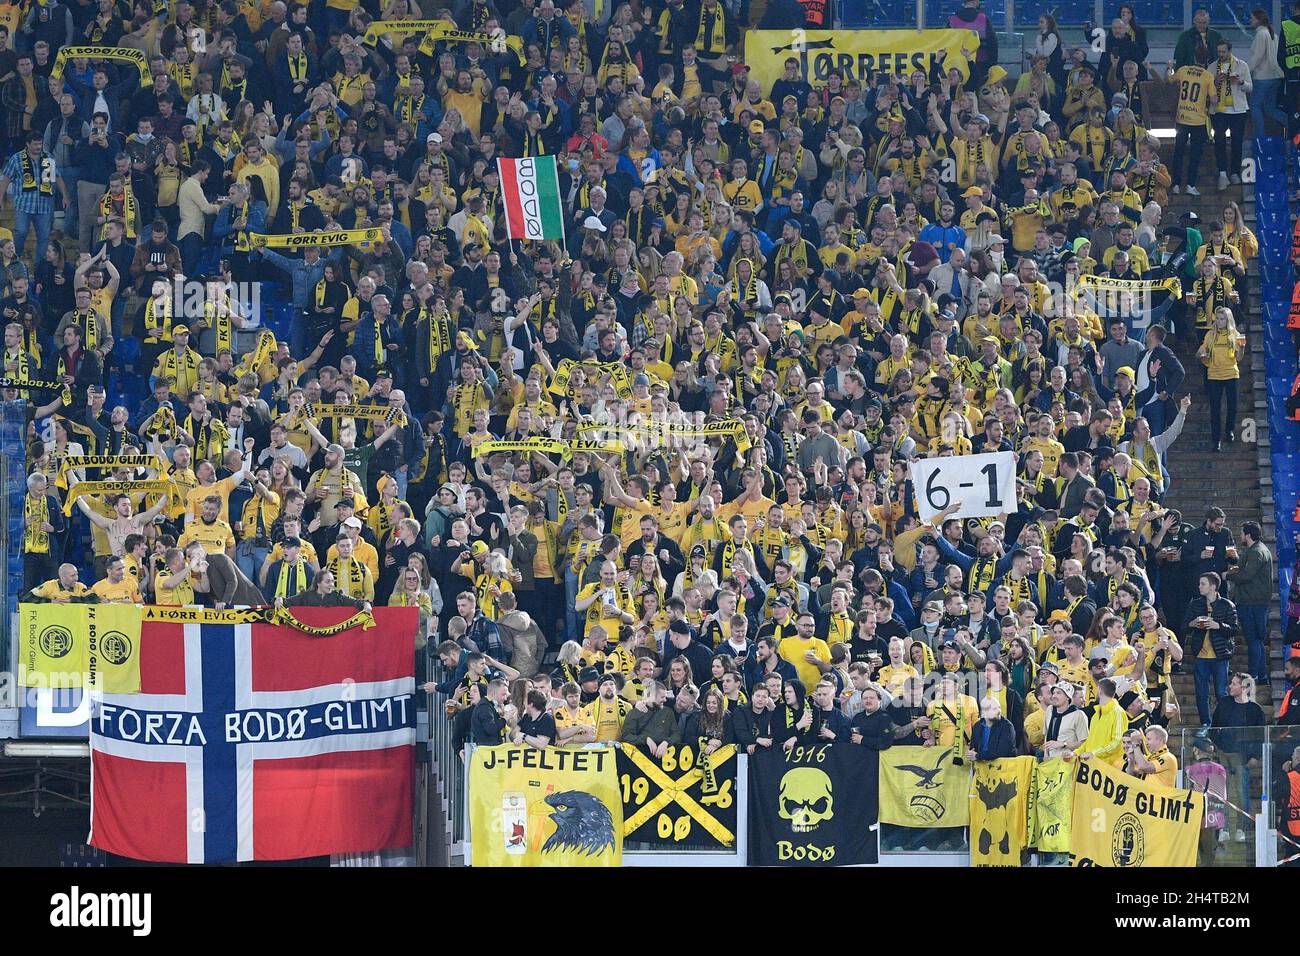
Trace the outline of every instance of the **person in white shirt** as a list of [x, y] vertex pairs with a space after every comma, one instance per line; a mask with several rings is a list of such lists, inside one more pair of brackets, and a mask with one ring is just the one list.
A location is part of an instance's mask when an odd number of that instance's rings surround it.
[[[1250, 69], [1246, 62], [1232, 53], [1232, 44], [1226, 39], [1221, 39], [1217, 45], [1217, 60], [1209, 68], [1214, 80], [1214, 87], [1217, 100], [1211, 119], [1218, 176], [1218, 190], [1226, 189], [1230, 181], [1239, 185], [1242, 154], [1242, 143], [1253, 83]], [[1229, 162], [1229, 137], [1231, 141], [1231, 162]]]
[[1278, 39], [1268, 14], [1257, 8], [1253, 13], [1251, 20], [1254, 30], [1252, 42], [1247, 61], [1254, 87], [1250, 99], [1251, 118], [1253, 137], [1265, 136], [1265, 118], [1271, 118], [1285, 129], [1289, 118], [1279, 104], [1279, 96], [1284, 76], [1277, 61]]

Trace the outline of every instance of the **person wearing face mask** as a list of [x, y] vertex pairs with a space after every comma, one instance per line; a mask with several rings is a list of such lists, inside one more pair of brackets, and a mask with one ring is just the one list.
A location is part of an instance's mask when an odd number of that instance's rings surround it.
[[942, 605], [936, 601], [930, 601], [923, 606], [921, 612], [921, 625], [910, 632], [909, 640], [919, 641], [925, 644], [933, 651], [937, 652], [943, 641], [940, 624], [943, 611]]

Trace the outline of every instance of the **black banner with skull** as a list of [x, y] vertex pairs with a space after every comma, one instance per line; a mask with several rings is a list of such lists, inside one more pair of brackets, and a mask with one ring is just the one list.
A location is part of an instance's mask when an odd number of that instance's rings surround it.
[[765, 750], [750, 758], [749, 816], [751, 821], [749, 863], [761, 866], [808, 866], [876, 864], [877, 860], [878, 762], [876, 753], [856, 745], [840, 743]]

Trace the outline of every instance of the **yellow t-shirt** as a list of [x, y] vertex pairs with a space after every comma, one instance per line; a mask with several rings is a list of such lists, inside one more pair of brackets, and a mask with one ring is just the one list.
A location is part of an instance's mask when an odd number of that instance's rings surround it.
[[599, 697], [581, 709], [581, 723], [596, 726], [596, 742], [613, 741], [618, 740], [627, 714], [632, 706], [620, 697], [616, 697], [608, 703]]
[[204, 500], [210, 495], [215, 495], [222, 499], [218, 515], [219, 521], [228, 523], [230, 519], [229, 512], [229, 497], [232, 491], [236, 488], [238, 483], [235, 476], [230, 476], [211, 485], [198, 485], [185, 494], [185, 512], [193, 516], [196, 521], [200, 520]]
[[164, 570], [156, 573], [154, 581], [155, 603], [159, 605], [178, 606], [196, 604], [192, 578], [187, 576], [183, 583], [174, 588], [166, 588], [163, 583], [166, 579], [172, 576], [170, 571]]
[[779, 656], [795, 668], [799, 678], [810, 692], [821, 678], [822, 673], [818, 667], [804, 659], [807, 652], [811, 650], [820, 661], [830, 664], [830, 651], [826, 642], [814, 637], [806, 640], [796, 636], [791, 636], [780, 641], [777, 648]]
[[141, 597], [137, 580], [127, 573], [119, 584], [112, 584], [106, 579], [98, 580], [89, 590], [103, 603], [143, 603]]
[[[635, 604], [629, 592], [622, 585], [616, 584], [612, 587], [613, 599], [603, 595], [585, 609], [584, 637], [595, 624], [602, 624], [611, 643], [617, 642], [619, 636], [620, 612], [635, 615]], [[599, 594], [606, 588], [600, 581], [584, 586], [577, 594], [577, 600], [582, 600]]]
[[234, 545], [235, 539], [233, 531], [227, 522], [218, 518], [209, 526], [200, 518], [190, 523], [182, 533], [177, 542], [177, 546], [183, 549], [193, 542], [200, 543], [207, 554], [224, 553]]
[[756, 182], [750, 179], [742, 180], [733, 180], [725, 184], [722, 189], [723, 195], [734, 208], [753, 211], [759, 208], [762, 204], [762, 194]]

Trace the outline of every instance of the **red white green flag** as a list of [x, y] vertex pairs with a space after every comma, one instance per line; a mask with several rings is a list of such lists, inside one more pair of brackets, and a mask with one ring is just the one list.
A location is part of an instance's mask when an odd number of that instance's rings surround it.
[[559, 193], [558, 173], [555, 155], [520, 158], [498, 158], [498, 165], [509, 235], [513, 239], [543, 240], [564, 238], [563, 209]]

